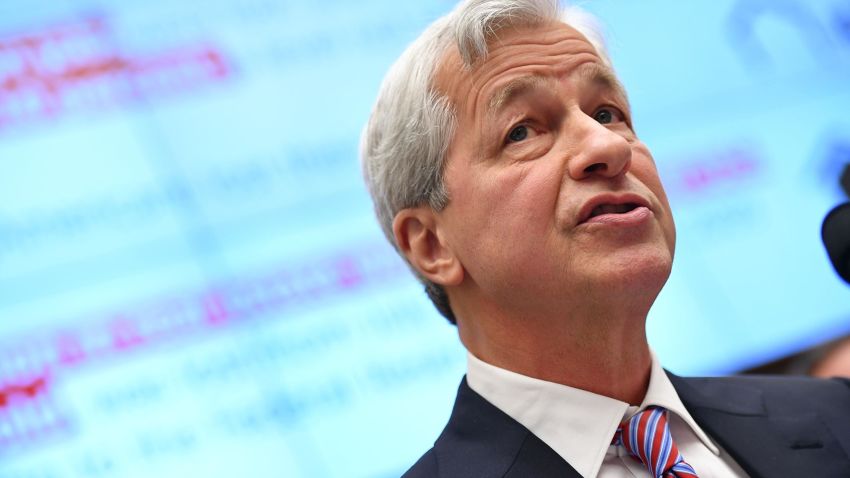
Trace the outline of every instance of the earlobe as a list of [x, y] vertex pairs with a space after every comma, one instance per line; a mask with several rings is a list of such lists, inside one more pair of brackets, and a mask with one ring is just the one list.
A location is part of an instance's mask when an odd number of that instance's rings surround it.
[[433, 210], [426, 206], [403, 209], [396, 214], [393, 223], [393, 232], [400, 251], [420, 274], [432, 282], [445, 286], [459, 285], [462, 281], [464, 275], [462, 265], [451, 249], [441, 236], [439, 228], [439, 222]]

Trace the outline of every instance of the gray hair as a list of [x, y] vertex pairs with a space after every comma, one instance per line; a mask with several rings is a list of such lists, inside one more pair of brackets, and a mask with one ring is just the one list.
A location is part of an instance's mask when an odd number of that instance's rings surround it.
[[[598, 24], [591, 15], [575, 7], [560, 10], [557, 0], [465, 0], [449, 13], [434, 22], [406, 49], [385, 76], [374, 107], [362, 136], [361, 155], [364, 178], [373, 200], [378, 220], [388, 240], [398, 250], [392, 229], [393, 218], [402, 209], [426, 205], [439, 212], [448, 205], [449, 197], [443, 178], [447, 150], [454, 134], [456, 123], [454, 107], [450, 100], [435, 89], [433, 83], [434, 73], [448, 50], [455, 45], [464, 64], [468, 68], [488, 55], [488, 44], [505, 27], [537, 25], [552, 21], [560, 21], [574, 28], [586, 37], [606, 65], [611, 65]], [[439, 312], [452, 323], [456, 323], [446, 292], [441, 286], [426, 279], [411, 267]]]

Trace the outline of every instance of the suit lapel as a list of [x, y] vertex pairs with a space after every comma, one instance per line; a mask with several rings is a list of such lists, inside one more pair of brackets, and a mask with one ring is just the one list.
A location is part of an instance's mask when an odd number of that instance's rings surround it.
[[[667, 372], [682, 401], [697, 423], [732, 456], [751, 477], [804, 476], [848, 476], [846, 456], [828, 429], [815, 412], [798, 413], [806, 406], [791, 407], [794, 411], [781, 407], [770, 407], [765, 404], [770, 403], [759, 388], [746, 385], [746, 380], [722, 379], [683, 379]], [[789, 410], [784, 413], [774, 410]]]
[[581, 478], [579, 474], [553, 450], [527, 429], [472, 390], [464, 378], [461, 382], [453, 411], [448, 424], [434, 446], [441, 477], [449, 478], [458, 477], [505, 478], [540, 477]]
[[550, 447], [543, 442], [536, 436], [529, 432], [518, 452], [515, 460], [503, 478], [549, 477], [581, 478], [577, 471], [572, 467]]

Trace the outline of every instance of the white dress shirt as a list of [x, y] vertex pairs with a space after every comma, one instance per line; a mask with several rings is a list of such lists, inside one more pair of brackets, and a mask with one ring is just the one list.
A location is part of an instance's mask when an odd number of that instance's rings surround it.
[[645, 478], [650, 476], [643, 464], [631, 457], [623, 446], [610, 445], [619, 423], [649, 406], [656, 405], [668, 410], [668, 421], [672, 437], [685, 461], [693, 467], [700, 478], [748, 477], [738, 464], [702, 431], [685, 408], [666, 374], [653, 354], [650, 381], [646, 396], [638, 408], [625, 402], [579, 389], [518, 374], [481, 361], [469, 353], [467, 380], [471, 389], [528, 429], [563, 458], [584, 478]]

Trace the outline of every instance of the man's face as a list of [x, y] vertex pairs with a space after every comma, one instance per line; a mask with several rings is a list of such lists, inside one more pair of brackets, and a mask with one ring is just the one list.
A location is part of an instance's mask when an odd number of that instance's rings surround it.
[[555, 23], [542, 26], [503, 30], [492, 44], [486, 60], [465, 71], [456, 50], [449, 53], [437, 70], [436, 85], [456, 106], [458, 125], [448, 153], [445, 177], [450, 203], [438, 216], [445, 240], [465, 269], [464, 281], [472, 281], [477, 294], [507, 310], [523, 313], [567, 312], [583, 302], [599, 300], [619, 292], [650, 294], [650, 304], [669, 276], [676, 235], [670, 209], [651, 154], [633, 131], [628, 102], [616, 79], [581, 34], [566, 25]]

